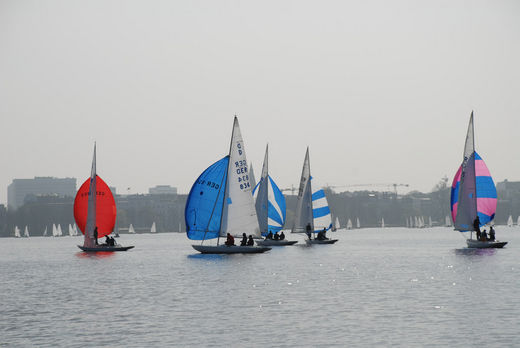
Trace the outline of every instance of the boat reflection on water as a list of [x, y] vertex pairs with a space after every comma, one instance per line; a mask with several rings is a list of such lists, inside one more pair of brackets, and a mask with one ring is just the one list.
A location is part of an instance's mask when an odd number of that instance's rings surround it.
[[92, 258], [96, 259], [109, 258], [114, 256], [116, 254], [112, 251], [101, 251], [97, 252], [78, 252], [74, 255], [79, 258]]
[[472, 256], [476, 255], [477, 256], [488, 256], [493, 255], [495, 254], [497, 249], [491, 248], [480, 249], [478, 248], [462, 248], [460, 249], [455, 249], [454, 251], [456, 255], [468, 256]]

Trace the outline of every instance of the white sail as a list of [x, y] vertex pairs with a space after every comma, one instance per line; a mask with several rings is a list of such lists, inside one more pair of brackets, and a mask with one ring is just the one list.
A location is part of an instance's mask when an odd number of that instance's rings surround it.
[[150, 232], [152, 233], [156, 233], [156, 224], [154, 221], [153, 224], [152, 224]]
[[339, 229], [341, 228], [339, 219], [340, 218], [336, 217], [335, 222], [335, 229]]
[[517, 225], [520, 226], [520, 216], [518, 216], [517, 221]]
[[307, 225], [310, 225], [311, 231], [314, 231], [312, 210], [312, 194], [310, 169], [309, 148], [307, 148], [299, 186], [297, 206], [294, 225], [292, 231], [294, 233], [306, 232]]
[[47, 226], [46, 226], [43, 233], [43, 236], [47, 236], [48, 232]]
[[132, 223], [131, 225], [130, 223], [129, 229], [128, 227], [128, 232], [132, 234], [135, 234], [135, 230]]
[[95, 143], [91, 171], [90, 183], [88, 196], [88, 200], [87, 219], [84, 236], [84, 247], [94, 247], [96, 243], [94, 236], [94, 231], [97, 227], [96, 228], [97, 200], [97, 183], [96, 176], [97, 178], [96, 167], [96, 145]]
[[74, 231], [71, 224], [68, 225], [68, 230], [69, 236], [74, 236]]
[[57, 231], [56, 225], [53, 223], [52, 228], [52, 236], [54, 237], [58, 236]]
[[381, 228], [385, 228], [385, 224], [384, 219], [383, 217], [381, 220]]
[[62, 236], [63, 234], [61, 226], [61, 224], [58, 224], [57, 227], [57, 234], [58, 236]]
[[20, 228], [19, 230], [18, 226], [15, 226], [14, 232], [14, 236], [17, 238], [20, 238], [21, 237]]
[[240, 236], [244, 233], [258, 237], [260, 237], [260, 231], [256, 211], [252, 194], [252, 188], [249, 180], [247, 159], [244, 144], [239, 125], [238, 120], [235, 116], [230, 147], [229, 161], [227, 175], [227, 182], [224, 200], [224, 205], [221, 231], [220, 235], [225, 236], [229, 233], [234, 236]]
[[347, 229], [352, 229], [353, 227], [353, 225], [351, 219], [348, 219], [347, 225]]
[[249, 170], [249, 177], [250, 183], [252, 188], [255, 188], [257, 183], [255, 177], [252, 163], [250, 163]]
[[360, 222], [359, 218], [356, 218], [356, 228], [359, 228], [357, 229], [361, 228]]
[[27, 224], [24, 229], [24, 237], [29, 237], [29, 232]]
[[509, 227], [513, 227], [513, 219], [511, 215], [510, 215], [507, 221], [507, 226]]
[[451, 225], [451, 220], [449, 216], [447, 215], [446, 214], [445, 221], [445, 225], [446, 227], [450, 227]]
[[77, 226], [74, 222], [73, 228], [74, 232], [74, 236], [78, 236], [79, 234], [77, 228]]

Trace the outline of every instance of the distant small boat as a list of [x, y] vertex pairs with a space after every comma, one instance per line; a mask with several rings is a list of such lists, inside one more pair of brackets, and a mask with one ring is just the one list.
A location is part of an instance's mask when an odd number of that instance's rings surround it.
[[381, 218], [381, 228], [385, 228], [385, 225], [384, 218]]
[[347, 226], [346, 228], [349, 230], [353, 228], [353, 227], [351, 219], [348, 219]]
[[154, 233], [158, 232], [156, 230], [156, 224], [154, 221], [151, 227], [150, 232], [150, 233]]
[[513, 227], [513, 219], [511, 215], [510, 215], [507, 221], [507, 226], [509, 227]]
[[44, 230], [43, 235], [45, 238], [48, 234], [48, 232], [47, 225]]
[[57, 236], [61, 236], [59, 237], [63, 236], [62, 227], [61, 229], [61, 224], [58, 224], [57, 227]]
[[77, 246], [83, 251], [88, 252], [111, 251], [125, 251], [134, 247], [132, 246], [124, 247], [118, 244], [112, 245], [102, 244], [98, 244], [98, 239], [110, 234], [114, 229], [116, 219], [117, 209], [113, 195], [107, 184], [97, 175], [96, 166], [96, 146], [94, 146], [94, 152], [92, 164], [91, 175], [82, 185], [78, 191], [74, 203], [74, 217], [77, 225], [84, 235], [84, 244]]
[[30, 237], [29, 232], [27, 224], [24, 229], [24, 232], [23, 237], [27, 238]]
[[333, 244], [339, 240], [333, 239], [319, 240], [311, 236], [324, 231], [329, 231], [332, 227], [332, 222], [330, 210], [324, 190], [321, 187], [313, 191], [312, 184], [313, 177], [311, 175], [309, 153], [309, 148], [307, 148], [301, 175], [294, 225], [291, 233], [307, 233], [308, 239], [306, 239], [306, 244]]
[[217, 245], [191, 245], [194, 249], [202, 253], [219, 254], [254, 253], [262, 253], [272, 248], [257, 246], [236, 246], [219, 245], [220, 237], [226, 237], [228, 233], [235, 237], [242, 237], [242, 232], [255, 238], [261, 238], [259, 225], [253, 197], [244, 145], [237, 117], [234, 118], [229, 154], [206, 169], [197, 179], [191, 188], [186, 204], [185, 211], [186, 231], [188, 239], [204, 241], [210, 239], [217, 239]]
[[132, 224], [131, 223], [128, 229], [128, 233], [133, 234], [135, 234], [136, 233], [134, 228]]
[[361, 228], [360, 222], [359, 218], [356, 218], [356, 227], [357, 229]]
[[14, 237], [19, 238], [21, 237], [21, 232], [19, 228], [17, 227], [19, 226], [15, 226], [14, 231]]
[[451, 225], [451, 220], [449, 216], [447, 215], [445, 218], [445, 226], [447, 227], [451, 227], [452, 223]]
[[492, 241], [481, 241], [473, 238], [474, 225], [478, 216], [480, 223], [479, 228], [489, 223], [494, 219], [497, 203], [497, 195], [495, 185], [488, 169], [483, 160], [475, 150], [474, 139], [473, 113], [472, 111], [467, 133], [464, 151], [463, 161], [454, 177], [451, 192], [451, 205], [452, 217], [455, 229], [461, 232], [470, 232], [470, 237], [466, 240], [468, 248], [502, 248], [508, 242]]

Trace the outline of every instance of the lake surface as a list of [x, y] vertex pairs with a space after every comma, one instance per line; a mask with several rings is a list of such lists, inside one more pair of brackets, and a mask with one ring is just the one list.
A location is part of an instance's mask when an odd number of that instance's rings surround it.
[[118, 243], [137, 246], [128, 252], [90, 255], [80, 252], [76, 245], [82, 243], [82, 237], [0, 239], [0, 346], [77, 347], [188, 347], [192, 346], [253, 347], [372, 347], [376, 346], [429, 347], [499, 347], [520, 345], [520, 229], [498, 226], [496, 238], [510, 241], [506, 248], [497, 250], [469, 250], [460, 234], [447, 228], [415, 229], [395, 228], [340, 231], [328, 235], [341, 240], [335, 245], [303, 246], [303, 236], [289, 234], [287, 238], [300, 240], [295, 246], [274, 249], [267, 253], [255, 255], [202, 255], [195, 252], [184, 234], [122, 235]]

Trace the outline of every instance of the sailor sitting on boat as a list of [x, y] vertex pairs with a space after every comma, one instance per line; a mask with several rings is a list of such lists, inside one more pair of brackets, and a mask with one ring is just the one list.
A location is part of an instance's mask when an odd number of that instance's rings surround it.
[[328, 240], [328, 238], [326, 236], [326, 229], [325, 227], [322, 231], [318, 232], [317, 238], [315, 239], [320, 240]]
[[249, 235], [248, 241], [247, 242], [247, 246], [254, 246], [254, 241], [252, 235]]
[[273, 239], [276, 240], [280, 240], [280, 236], [279, 236], [277, 231], [274, 235]]
[[280, 235], [280, 240], [284, 240], [285, 238], [285, 233], [284, 235], [283, 230]]
[[241, 246], [246, 246], [248, 241], [247, 237], [245, 233], [243, 233], [242, 238], [240, 245]]
[[265, 240], [269, 239], [273, 239], [273, 236], [272, 231], [269, 231], [269, 232], [266, 237]]
[[481, 232], [480, 241], [488, 241], [486, 230], [484, 230]]
[[234, 237], [229, 233], [227, 233], [227, 238], [225, 244], [227, 246], [232, 246], [236, 245], [234, 243]]

